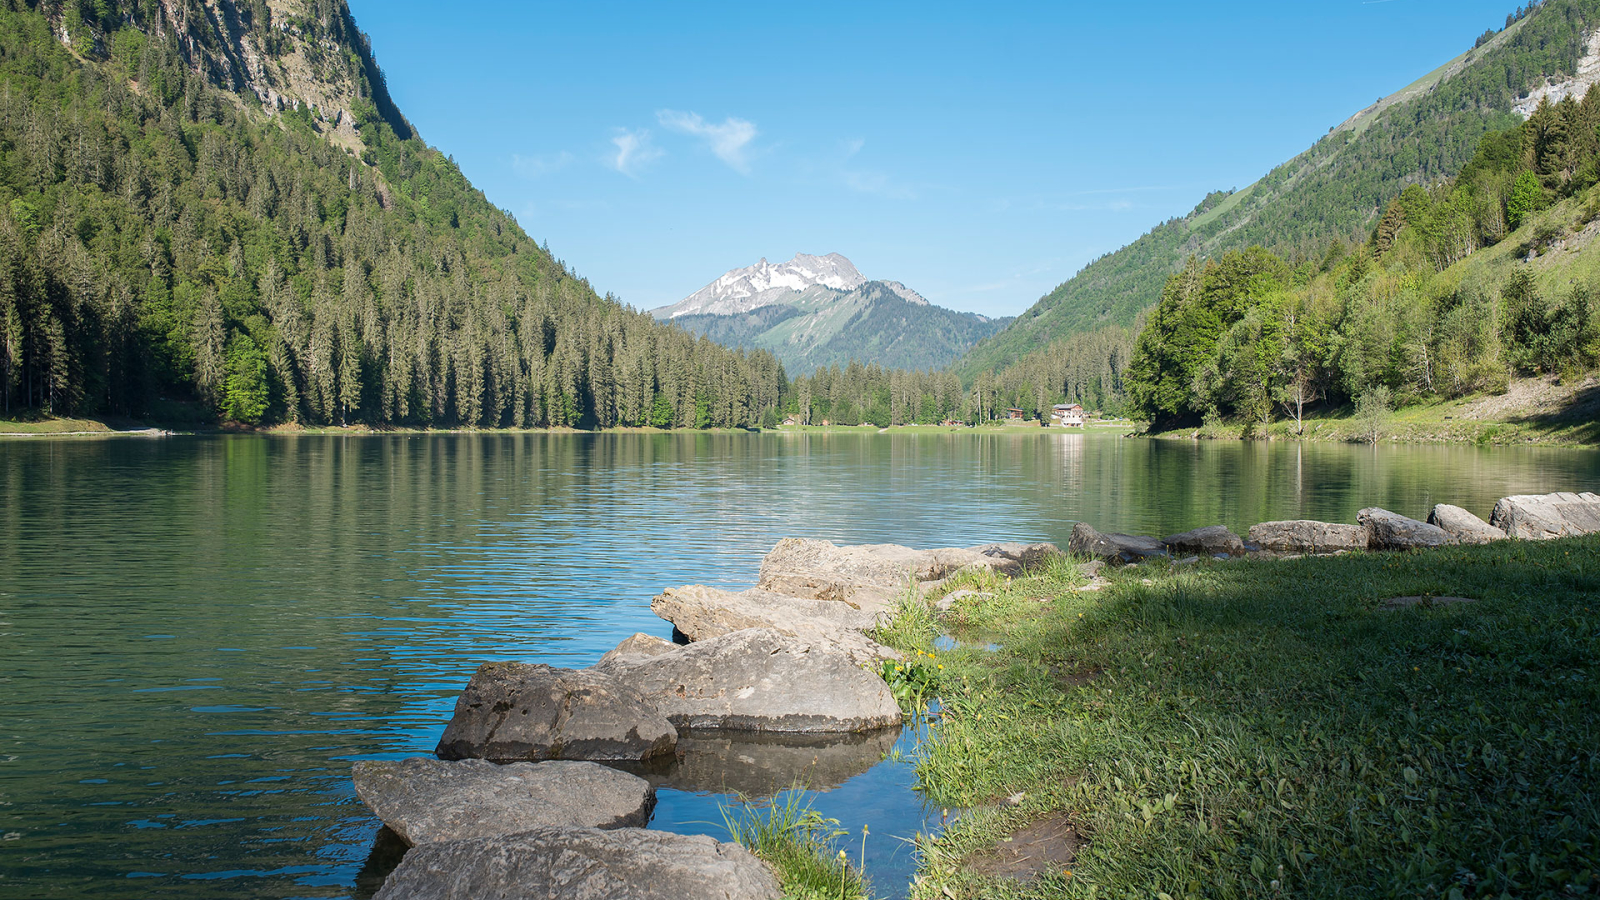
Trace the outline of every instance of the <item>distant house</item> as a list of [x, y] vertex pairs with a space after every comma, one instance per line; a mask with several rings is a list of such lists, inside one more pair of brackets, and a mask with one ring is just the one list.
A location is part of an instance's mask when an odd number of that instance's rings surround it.
[[1026, 415], [1024, 410], [1017, 408], [1010, 408], [1006, 410], [1007, 414], [1007, 419], [1014, 420], [1021, 420], [1025, 419]]
[[1053, 407], [1051, 415], [1051, 424], [1066, 427], [1083, 427], [1085, 423], [1084, 411], [1081, 405], [1075, 404], [1058, 404]]

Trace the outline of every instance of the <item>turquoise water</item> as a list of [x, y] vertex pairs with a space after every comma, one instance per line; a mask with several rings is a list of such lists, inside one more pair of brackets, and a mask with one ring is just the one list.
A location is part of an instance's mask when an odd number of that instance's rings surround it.
[[[0, 442], [0, 896], [352, 897], [379, 825], [355, 799], [347, 776], [353, 759], [430, 753], [461, 688], [481, 660], [514, 659], [583, 667], [630, 633], [671, 634], [648, 606], [660, 588], [696, 582], [736, 588], [753, 584], [762, 554], [786, 535], [941, 547], [1004, 540], [1065, 540], [1077, 518], [1105, 529], [1162, 534], [1220, 522], [1241, 530], [1255, 521], [1303, 516], [1347, 521], [1370, 503], [1419, 517], [1435, 502], [1455, 502], [1486, 516], [1496, 497], [1511, 493], [1600, 489], [1600, 455], [1591, 451], [1156, 442], [1106, 436], [1026, 433], [1014, 435], [541, 435], [222, 437]], [[887, 761], [837, 783], [816, 804], [853, 833], [869, 823], [868, 868], [891, 894], [914, 863], [898, 838], [930, 826], [907, 763]], [[664, 790], [653, 826], [723, 835], [716, 791]]]

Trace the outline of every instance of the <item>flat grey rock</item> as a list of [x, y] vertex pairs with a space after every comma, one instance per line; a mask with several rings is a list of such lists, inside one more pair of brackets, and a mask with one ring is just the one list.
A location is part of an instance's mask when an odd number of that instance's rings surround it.
[[500, 835], [553, 826], [606, 828], [646, 826], [654, 801], [654, 788], [645, 779], [595, 763], [571, 761], [499, 764], [479, 759], [445, 761], [429, 758], [414, 758], [396, 761], [368, 760], [354, 763], [353, 778], [357, 795], [385, 825], [411, 846]]
[[678, 736], [674, 727], [636, 687], [603, 672], [552, 668], [548, 665], [499, 662], [481, 665], [456, 703], [455, 711], [435, 752], [443, 760], [478, 758], [501, 762], [555, 759], [604, 760], [641, 760], [672, 752]]
[[1446, 504], [1437, 504], [1430, 513], [1428, 523], [1439, 527], [1449, 535], [1453, 543], [1465, 545], [1484, 544], [1509, 538], [1505, 531], [1491, 525], [1469, 511], [1460, 507]]
[[865, 633], [877, 624], [878, 616], [846, 604], [832, 601], [792, 597], [759, 589], [735, 592], [697, 585], [666, 590], [652, 600], [651, 609], [662, 618], [670, 622], [693, 643], [750, 628], [768, 628], [787, 635], [837, 645], [859, 665], [901, 658], [901, 654], [870, 639]]
[[1573, 493], [1561, 492], [1543, 495], [1522, 495], [1503, 498], [1497, 502], [1491, 515], [1490, 524], [1503, 530], [1511, 537], [1528, 540], [1540, 540], [1584, 535], [1600, 531], [1600, 497], [1592, 493]]
[[838, 646], [788, 635], [769, 629], [748, 629], [693, 643], [677, 652], [648, 659], [625, 669], [614, 670], [617, 681], [626, 681], [679, 729], [814, 734], [873, 731], [900, 723], [901, 711], [884, 680], [857, 664]]
[[611, 830], [571, 828], [541, 828], [517, 834], [422, 845], [407, 853], [374, 900], [602, 900], [778, 900], [781, 896], [776, 878], [763, 862], [738, 844], [718, 842], [713, 838], [631, 828]]
[[1113, 563], [1129, 564], [1152, 558], [1163, 558], [1169, 555], [1165, 544], [1160, 539], [1115, 533], [1100, 533], [1087, 523], [1079, 522], [1074, 527], [1069, 540], [1069, 551], [1074, 554]]
[[1367, 549], [1369, 541], [1368, 529], [1359, 525], [1349, 525], [1308, 520], [1289, 520], [1262, 523], [1252, 526], [1248, 533], [1248, 542], [1276, 554], [1329, 554]]
[[1205, 527], [1170, 536], [1162, 540], [1166, 547], [1173, 552], [1214, 556], [1221, 554], [1232, 556], [1242, 556], [1245, 552], [1244, 541], [1223, 525]]
[[996, 570], [1003, 574], [1014, 575], [1043, 563], [1054, 557], [1061, 556], [1062, 552], [1057, 545], [1050, 543], [1032, 543], [1004, 542], [973, 547], [965, 549], [996, 561]]
[[1381, 508], [1363, 508], [1358, 513], [1358, 523], [1368, 530], [1368, 548], [1375, 550], [1406, 550], [1446, 546], [1451, 543], [1449, 534], [1440, 527], [1409, 518]]
[[779, 542], [763, 559], [757, 588], [774, 593], [802, 598], [842, 602], [874, 614], [888, 611], [901, 596], [926, 584], [942, 581], [965, 569], [1003, 570], [1015, 563], [966, 549], [917, 550], [892, 544], [839, 546], [829, 541], [788, 538]]
[[968, 602], [974, 603], [995, 597], [995, 593], [977, 591], [969, 589], [958, 589], [945, 595], [934, 604], [936, 609], [941, 612], [948, 611], [958, 604], [964, 604]]

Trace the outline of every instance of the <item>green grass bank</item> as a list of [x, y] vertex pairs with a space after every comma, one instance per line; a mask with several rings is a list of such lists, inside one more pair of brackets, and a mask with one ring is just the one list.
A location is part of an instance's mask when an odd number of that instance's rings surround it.
[[[1133, 567], [1109, 572], [1109, 585], [1091, 592], [1069, 565], [1017, 580], [967, 584], [986, 593], [957, 600], [943, 623], [962, 645], [937, 654], [943, 713], [916, 765], [929, 800], [961, 814], [940, 838], [926, 842], [913, 898], [1475, 897], [1574, 897], [1600, 893], [1600, 693], [1595, 680], [1600, 643], [1600, 536], [1541, 543], [1513, 542], [1419, 553]], [[894, 631], [895, 644], [932, 651], [932, 630], [919, 625]]]

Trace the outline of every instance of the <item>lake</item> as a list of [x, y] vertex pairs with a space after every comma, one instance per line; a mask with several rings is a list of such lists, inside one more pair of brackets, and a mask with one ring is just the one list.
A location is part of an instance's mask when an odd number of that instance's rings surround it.
[[[1503, 494], [1600, 489], [1600, 453], [1586, 450], [1169, 442], [1033, 431], [1010, 434], [223, 436], [88, 440], [19, 440], [0, 445], [0, 896], [348, 897], [373, 886], [363, 873], [379, 824], [354, 797], [348, 770], [355, 759], [430, 754], [470, 673], [485, 659], [586, 666], [631, 633], [671, 634], [648, 606], [661, 588], [696, 583], [738, 588], [754, 584], [761, 556], [783, 536], [952, 547], [1007, 540], [1064, 542], [1077, 519], [1107, 530], [1161, 535], [1220, 522], [1240, 532], [1258, 520], [1307, 517], [1349, 522], [1367, 504], [1422, 518], [1435, 502], [1452, 502], [1485, 516]], [[886, 895], [900, 891], [914, 860], [899, 838], [936, 824], [941, 811], [921, 808], [908, 762], [888, 760], [818, 796], [817, 808], [857, 835], [869, 823], [868, 870]], [[652, 826], [724, 836], [716, 791], [664, 790]]]

